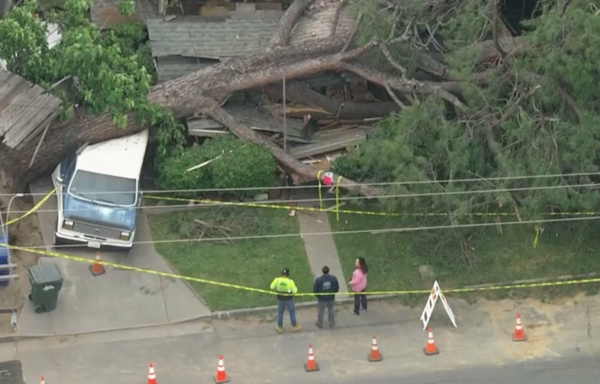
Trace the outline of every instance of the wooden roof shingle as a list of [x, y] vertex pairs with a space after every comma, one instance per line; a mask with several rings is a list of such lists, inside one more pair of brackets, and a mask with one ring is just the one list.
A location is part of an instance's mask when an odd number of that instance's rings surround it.
[[39, 85], [32, 84], [18, 75], [8, 71], [0, 70], [0, 136], [2, 143], [11, 148], [15, 148], [28, 142], [43, 130], [57, 115], [62, 101], [55, 96], [45, 92]]

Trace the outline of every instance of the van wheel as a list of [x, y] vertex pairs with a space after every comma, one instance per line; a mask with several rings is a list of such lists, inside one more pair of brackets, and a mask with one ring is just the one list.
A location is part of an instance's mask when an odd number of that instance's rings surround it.
[[39, 314], [45, 312], [45, 309], [43, 305], [37, 305], [36, 307], [35, 305], [34, 311]]
[[33, 300], [31, 292], [28, 296], [28, 298], [31, 302]]

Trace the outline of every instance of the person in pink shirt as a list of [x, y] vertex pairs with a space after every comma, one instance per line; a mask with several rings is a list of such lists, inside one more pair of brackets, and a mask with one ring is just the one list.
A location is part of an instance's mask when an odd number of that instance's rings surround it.
[[362, 310], [367, 311], [367, 298], [365, 294], [360, 294], [365, 292], [367, 284], [367, 279], [368, 269], [366, 261], [363, 257], [358, 257], [355, 262], [355, 270], [353, 273], [352, 277], [349, 281], [352, 291], [355, 292], [354, 299], [354, 311], [353, 311], [355, 315], [360, 315], [360, 308], [362, 304]]

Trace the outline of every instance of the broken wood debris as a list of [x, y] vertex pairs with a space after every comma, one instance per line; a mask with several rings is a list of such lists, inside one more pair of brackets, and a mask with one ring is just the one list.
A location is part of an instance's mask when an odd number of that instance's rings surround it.
[[[263, 110], [245, 106], [233, 106], [225, 108], [230, 114], [254, 130], [273, 133], [283, 133], [283, 120], [276, 118]], [[210, 117], [205, 117], [198, 119], [192, 119], [187, 121], [188, 129], [188, 133], [193, 136], [204, 137], [214, 137], [229, 133], [224, 126]], [[298, 119], [289, 118], [286, 123], [287, 125], [287, 135], [289, 140], [304, 143], [310, 143], [309, 133], [303, 121]]]
[[[306, 112], [313, 111], [318, 107], [307, 107], [300, 112], [307, 117], [306, 121], [295, 118], [287, 118], [287, 136], [290, 147], [289, 152], [294, 158], [299, 159], [322, 155], [337, 151], [339, 157], [342, 149], [355, 146], [360, 140], [365, 138], [368, 132], [372, 129], [372, 125], [382, 118], [376, 118], [345, 120], [338, 120], [330, 118], [316, 120], [306, 116]], [[238, 120], [254, 130], [267, 135], [272, 140], [279, 143], [282, 141], [283, 129], [283, 118], [278, 114], [281, 110], [280, 106], [254, 107], [237, 105], [224, 107], [224, 109]], [[215, 137], [230, 133], [224, 125], [209, 117], [204, 117], [187, 120], [188, 132], [191, 136], [202, 137]], [[304, 162], [304, 164], [315, 164], [323, 161], [325, 169], [330, 169], [331, 162], [324, 157], [317, 161]], [[331, 114], [321, 111], [329, 116]], [[321, 170], [322, 166], [316, 166]], [[291, 110], [297, 107], [292, 106]]]
[[369, 127], [343, 127], [343, 128], [333, 132], [323, 131], [319, 132], [315, 135], [317, 139], [312, 143], [291, 148], [290, 153], [294, 158], [299, 159], [325, 154], [347, 148], [356, 146], [361, 139], [365, 139], [368, 132], [373, 128]]

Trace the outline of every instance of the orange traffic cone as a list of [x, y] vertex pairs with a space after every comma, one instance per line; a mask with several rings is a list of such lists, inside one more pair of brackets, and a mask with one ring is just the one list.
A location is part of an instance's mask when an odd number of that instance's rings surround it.
[[90, 270], [93, 276], [96, 276], [104, 274], [105, 272], [104, 266], [100, 263], [102, 262], [101, 256], [101, 252], [99, 251], [98, 250], [95, 262], [90, 266]]
[[316, 361], [313, 353], [313, 349], [311, 344], [309, 344], [309, 346], [308, 359], [307, 364], [304, 365], [305, 371], [308, 372], [319, 371], [319, 366]]
[[148, 384], [157, 384], [157, 380], [156, 378], [154, 366], [152, 362], [150, 364], [148, 376]]
[[434, 355], [439, 354], [439, 351], [436, 345], [433, 337], [432, 328], [430, 327], [428, 331], [428, 339], [426, 347], [424, 350], [425, 355]]
[[517, 313], [515, 329], [513, 337], [513, 341], [526, 341], [527, 339], [522, 324], [520, 313]]
[[376, 338], [376, 334], [375, 336], [374, 334], [372, 342], [371, 351], [367, 359], [371, 362], [375, 362], [382, 361], [383, 357], [379, 350]]
[[224, 364], [223, 356], [219, 354], [219, 358], [217, 370], [215, 381], [217, 384], [221, 383], [225, 383], [229, 382], [229, 378], [228, 378]]
[[44, 376], [41, 376], [41, 380], [40, 384], [45, 384], [45, 381]]

